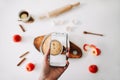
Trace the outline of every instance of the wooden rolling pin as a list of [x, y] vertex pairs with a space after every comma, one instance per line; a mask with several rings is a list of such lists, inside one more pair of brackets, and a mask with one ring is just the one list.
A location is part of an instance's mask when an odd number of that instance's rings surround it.
[[47, 15], [41, 16], [40, 15], [40, 19], [48, 18], [57, 16], [72, 9], [72, 8], [77, 6], [80, 5], [80, 2], [78, 2], [76, 3], [67, 5], [52, 11], [47, 13]]

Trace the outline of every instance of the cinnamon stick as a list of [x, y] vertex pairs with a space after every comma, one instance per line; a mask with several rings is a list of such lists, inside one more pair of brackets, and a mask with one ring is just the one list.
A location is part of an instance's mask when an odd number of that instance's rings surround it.
[[20, 23], [19, 26], [24, 33], [25, 31], [25, 29], [24, 28]]
[[26, 59], [27, 58], [23, 58], [17, 65], [18, 66], [20, 66]]
[[18, 58], [21, 58], [28, 54], [30, 52], [28, 51], [24, 53]]

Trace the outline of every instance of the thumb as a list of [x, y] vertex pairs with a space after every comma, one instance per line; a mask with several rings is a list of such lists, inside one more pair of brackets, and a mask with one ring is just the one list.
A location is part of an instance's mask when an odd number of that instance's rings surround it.
[[50, 49], [49, 48], [47, 53], [45, 53], [44, 57], [45, 61], [48, 61], [50, 53]]

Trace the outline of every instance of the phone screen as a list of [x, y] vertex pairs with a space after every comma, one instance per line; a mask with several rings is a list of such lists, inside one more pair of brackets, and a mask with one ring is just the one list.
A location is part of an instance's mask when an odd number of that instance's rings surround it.
[[64, 33], [52, 33], [51, 36], [50, 49], [50, 66], [61, 66], [61, 67], [66, 65], [66, 54], [68, 46], [68, 34]]

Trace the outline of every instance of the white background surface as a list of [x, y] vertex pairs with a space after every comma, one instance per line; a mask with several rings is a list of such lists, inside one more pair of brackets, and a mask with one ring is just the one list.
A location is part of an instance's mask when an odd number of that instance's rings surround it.
[[[97, 57], [90, 54], [86, 55], [84, 54], [82, 58], [80, 59], [71, 59], [69, 60], [70, 64], [68, 69], [66, 71], [59, 79], [60, 80], [120, 80], [119, 73], [120, 75], [120, 58], [119, 60], [120, 52], [119, 48], [120, 42], [119, 32], [120, 30], [120, 4], [119, 6], [120, 1], [118, 0], [0, 0], [0, 80], [38, 80], [40, 68], [41, 68], [41, 64], [42, 54], [37, 51], [34, 47], [33, 45], [33, 41], [35, 37], [41, 35], [56, 31], [61, 32], [65, 32], [65, 28], [68, 26], [71, 26], [71, 22], [74, 18], [79, 19], [80, 23], [76, 25], [74, 25], [75, 27], [73, 31], [69, 33], [70, 37], [71, 42], [72, 41], [80, 47], [82, 48], [83, 44], [87, 43], [92, 44], [94, 44], [101, 49], [102, 52], [100, 56]], [[77, 2], [77, 1], [81, 1], [81, 5], [55, 19], [55, 20], [60, 19], [64, 19], [68, 21], [65, 25], [59, 25], [53, 26], [51, 22], [51, 20], [39, 20], [40, 13], [41, 14], [47, 12], [67, 4]], [[35, 19], [34, 23], [28, 24], [22, 23], [17, 21], [18, 19], [18, 15], [19, 11], [23, 9], [29, 11], [29, 12]], [[27, 61], [22, 65], [19, 68], [15, 65], [20, 61], [19, 56], [26, 51], [30, 51], [30, 53], [27, 57]], [[88, 66], [92, 64], [94, 64], [98, 65], [99, 69], [98, 73], [94, 74], [91, 74], [88, 70]], [[32, 62], [36, 64], [36, 69], [32, 72], [27, 72], [25, 68], [25, 67], [28, 62]], [[22, 42], [18, 43], [14, 43], [11, 37], [15, 34], [20, 34], [23, 38]], [[84, 35], [83, 32], [84, 30], [94, 32], [101, 33], [105, 35], [104, 37], [95, 36], [91, 35]], [[18, 25], [21, 24], [25, 27], [26, 31], [25, 33], [21, 31]]]

